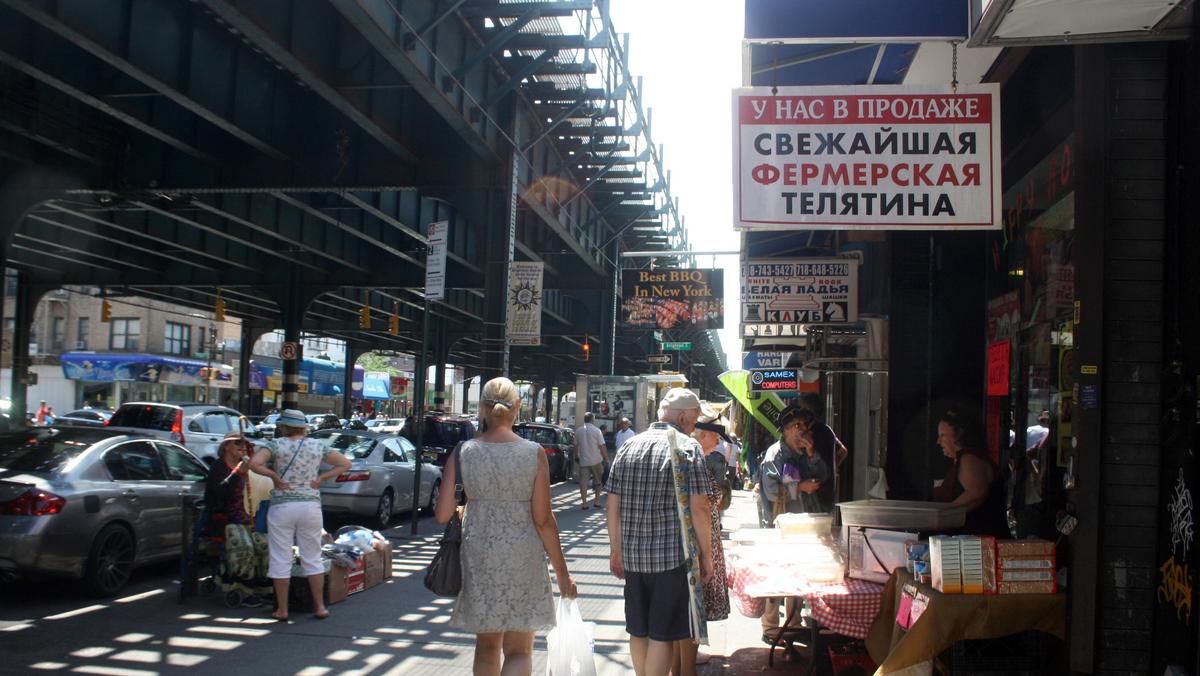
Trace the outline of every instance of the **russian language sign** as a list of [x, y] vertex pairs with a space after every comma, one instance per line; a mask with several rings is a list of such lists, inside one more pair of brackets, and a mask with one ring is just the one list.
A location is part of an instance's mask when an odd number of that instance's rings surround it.
[[849, 258], [827, 259], [766, 259], [748, 260], [742, 265], [741, 288], [742, 307], [741, 322], [743, 337], [783, 337], [800, 336], [799, 325], [819, 323], [844, 323], [858, 321], [858, 260]]
[[626, 328], [643, 329], [671, 329], [675, 328], [720, 329], [724, 327], [723, 304], [723, 271], [719, 269], [670, 269], [666, 270], [624, 270], [622, 277], [622, 323]]
[[544, 262], [515, 261], [510, 264], [508, 287], [508, 298], [506, 338], [509, 345], [537, 346], [541, 344], [540, 336], [541, 322]]
[[999, 84], [960, 85], [956, 93], [947, 86], [880, 86], [780, 87], [773, 95], [771, 88], [755, 87], [733, 90], [735, 227], [741, 230], [799, 229], [998, 229], [1002, 224]]

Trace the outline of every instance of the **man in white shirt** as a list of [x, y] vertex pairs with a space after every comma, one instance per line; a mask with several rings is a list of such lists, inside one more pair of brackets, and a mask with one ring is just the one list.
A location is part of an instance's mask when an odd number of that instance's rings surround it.
[[583, 510], [589, 509], [588, 496], [589, 480], [595, 479], [594, 507], [600, 507], [600, 495], [603, 485], [604, 467], [608, 459], [603, 433], [594, 424], [594, 414], [587, 411], [584, 415], [584, 424], [576, 429], [576, 448], [580, 466], [579, 481]]
[[614, 443], [614, 449], [619, 452], [620, 449], [627, 440], [633, 438], [637, 434], [632, 430], [629, 418], [622, 417], [619, 422], [619, 428], [615, 434]]

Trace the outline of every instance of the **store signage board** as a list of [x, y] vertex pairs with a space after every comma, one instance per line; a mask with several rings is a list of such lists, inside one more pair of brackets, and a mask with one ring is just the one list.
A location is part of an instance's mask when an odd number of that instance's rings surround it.
[[445, 300], [445, 278], [447, 253], [448, 221], [438, 221], [427, 225], [428, 250], [426, 264], [425, 299], [430, 301]]
[[795, 391], [800, 389], [800, 378], [798, 369], [784, 368], [786, 369], [755, 369], [750, 371], [750, 392], [766, 392]]
[[692, 348], [692, 342], [662, 342], [662, 351], [690, 351]]
[[508, 287], [508, 297], [506, 341], [508, 345], [537, 346], [541, 344], [540, 336], [542, 308], [542, 295], [544, 262], [515, 261], [510, 264]]
[[1011, 340], [1004, 339], [990, 344], [987, 349], [987, 375], [986, 392], [988, 397], [1004, 397], [1009, 395], [1011, 348]]
[[666, 364], [671, 361], [671, 357], [668, 355], [649, 355], [645, 358], [647, 362], [653, 364]]
[[741, 287], [742, 308], [741, 321], [743, 337], [797, 337], [805, 335], [801, 325], [819, 323], [850, 323], [858, 320], [858, 260], [850, 258], [829, 258], [825, 259], [749, 259], [742, 264]]
[[763, 368], [783, 368], [791, 356], [791, 352], [754, 351], [744, 353], [743, 358], [743, 368], [747, 370]]
[[872, 230], [991, 230], [1002, 226], [999, 84], [957, 86], [888, 86], [750, 87], [733, 90], [734, 150], [733, 175], [735, 229], [747, 231], [807, 229]]
[[622, 276], [621, 323], [627, 329], [724, 329], [724, 308], [723, 269], [661, 269], [657, 270], [624, 270]]

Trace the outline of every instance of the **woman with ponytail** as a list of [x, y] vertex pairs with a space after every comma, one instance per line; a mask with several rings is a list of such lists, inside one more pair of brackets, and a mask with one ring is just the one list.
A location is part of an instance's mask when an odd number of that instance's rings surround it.
[[[555, 615], [546, 558], [550, 559], [561, 596], [574, 599], [577, 588], [568, 573], [550, 500], [549, 466], [541, 446], [518, 436], [511, 430], [519, 409], [519, 392], [508, 378], [496, 378], [483, 385], [480, 402], [480, 436], [461, 444], [446, 461], [443, 486], [461, 484], [467, 504], [463, 514], [462, 564], [464, 581], [451, 618], [451, 626], [476, 633], [474, 675], [531, 674], [534, 632], [554, 626]], [[447, 523], [456, 511], [454, 491], [448, 488], [440, 493], [435, 514], [440, 523]], [[458, 461], [462, 476], [457, 476], [456, 457]]]

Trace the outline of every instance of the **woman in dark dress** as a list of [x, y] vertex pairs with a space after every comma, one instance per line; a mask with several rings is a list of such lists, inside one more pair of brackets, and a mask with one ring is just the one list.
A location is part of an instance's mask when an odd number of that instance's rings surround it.
[[937, 440], [945, 456], [954, 461], [941, 485], [934, 489], [934, 500], [968, 508], [966, 520], [962, 533], [1009, 538], [1005, 515], [1004, 480], [999, 469], [986, 453], [978, 448], [974, 425], [958, 412], [949, 411], [939, 418]]

